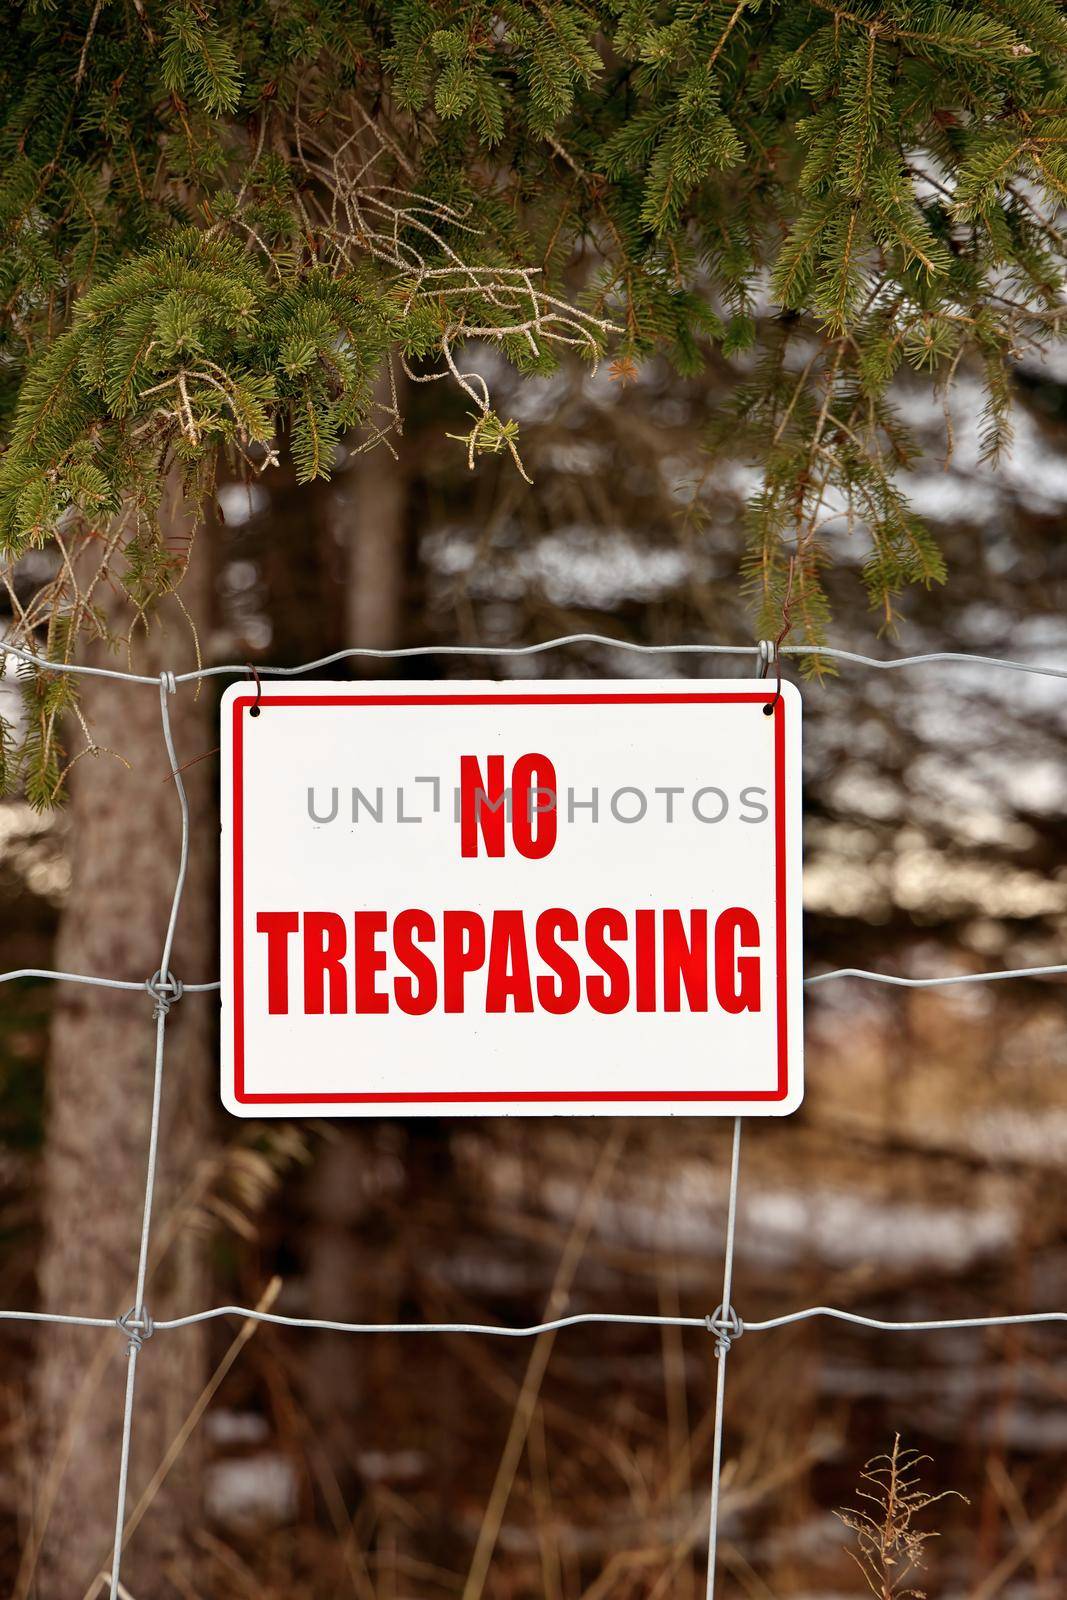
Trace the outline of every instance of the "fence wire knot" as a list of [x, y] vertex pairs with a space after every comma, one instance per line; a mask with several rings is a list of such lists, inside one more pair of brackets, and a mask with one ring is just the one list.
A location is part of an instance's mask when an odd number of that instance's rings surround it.
[[758, 655], [761, 668], [760, 677], [765, 678], [768, 674], [770, 667], [775, 663], [777, 656], [777, 642], [773, 639], [760, 639], [758, 643]]
[[725, 1312], [721, 1303], [713, 1313], [705, 1318], [707, 1330], [715, 1336], [715, 1359], [728, 1354], [734, 1340], [741, 1337], [744, 1332], [744, 1323], [732, 1305]]
[[175, 672], [168, 670], [161, 671], [159, 679], [161, 688], [164, 692], [172, 695], [176, 694], [177, 686], [177, 682]]
[[159, 969], [145, 983], [146, 991], [155, 1002], [154, 1018], [166, 1017], [172, 1004], [181, 998], [185, 988], [180, 980], [169, 974], [165, 978]]
[[153, 1335], [155, 1324], [147, 1307], [134, 1307], [116, 1319], [116, 1326], [128, 1339], [128, 1354], [140, 1351], [145, 1341]]

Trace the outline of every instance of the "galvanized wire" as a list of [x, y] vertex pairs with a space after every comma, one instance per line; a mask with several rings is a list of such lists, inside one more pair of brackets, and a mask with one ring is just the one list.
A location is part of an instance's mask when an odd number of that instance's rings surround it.
[[[577, 1313], [543, 1322], [519, 1326], [466, 1322], [353, 1322], [286, 1315], [228, 1303], [170, 1319], [152, 1320], [153, 1336], [229, 1317], [296, 1330], [324, 1331], [363, 1336], [469, 1335], [522, 1340], [574, 1327], [592, 1325], [689, 1329], [718, 1334], [737, 1335], [736, 1325], [717, 1311], [704, 1317], [598, 1312]], [[806, 1320], [827, 1319], [887, 1333], [928, 1333], [1067, 1323], [1067, 1310], [960, 1318], [913, 1320], [880, 1319], [834, 1307], [814, 1306], [760, 1320], [742, 1322], [745, 1335], [769, 1332]], [[26, 1311], [0, 1310], [0, 1321], [59, 1324], [114, 1329], [115, 1319]], [[123, 1321], [123, 1326], [137, 1331], [137, 1319]]]
[[1012, 979], [1058, 976], [1067, 974], [1067, 964], [1058, 964], [973, 973], [961, 973], [914, 978], [853, 968], [836, 969], [825, 973], [806, 976], [803, 981], [806, 987], [813, 987], [838, 979], [850, 979], [877, 984], [915, 989], [923, 989], [965, 984], [996, 982]]
[[[260, 676], [290, 678], [353, 659], [393, 660], [441, 657], [480, 659], [522, 659], [577, 645], [590, 645], [642, 656], [727, 656], [762, 659], [759, 644], [726, 645], [706, 643], [645, 644], [584, 631], [525, 646], [479, 645], [424, 645], [390, 649], [350, 647], [292, 667], [256, 666]], [[916, 666], [951, 663], [990, 667], [1062, 679], [1067, 678], [1067, 667], [1025, 662], [964, 652], [927, 652], [893, 658], [879, 658], [833, 647], [810, 645], [782, 645], [780, 655], [823, 658], [889, 671]], [[93, 667], [47, 659], [24, 648], [0, 640], [0, 650], [27, 665], [46, 671], [107, 678], [136, 684], [157, 685], [157, 678], [112, 668]], [[176, 685], [219, 676], [242, 677], [248, 673], [247, 662], [199, 668], [174, 675]]]
[[[151, 677], [115, 669], [52, 661], [0, 640], [0, 651], [35, 669], [155, 686], [159, 694], [163, 737], [181, 813], [181, 839], [179, 864], [158, 971], [148, 980], [125, 980], [26, 967], [0, 974], [0, 983], [30, 977], [150, 994], [154, 1002], [155, 1042], [151, 1114], [134, 1307], [115, 1319], [46, 1312], [0, 1310], [0, 1321], [120, 1329], [126, 1338], [128, 1359], [124, 1400], [113, 1552], [109, 1574], [110, 1600], [127, 1600], [121, 1572], [139, 1353], [147, 1337], [230, 1316], [286, 1328], [385, 1336], [462, 1335], [523, 1339], [582, 1325], [669, 1327], [704, 1330], [714, 1338], [716, 1364], [706, 1597], [715, 1598], [727, 1354], [738, 1335], [767, 1332], [807, 1320], [826, 1319], [884, 1332], [914, 1333], [1067, 1323], [1067, 1311], [905, 1321], [880, 1319], [836, 1307], [812, 1306], [759, 1321], [742, 1322], [732, 1305], [742, 1123], [735, 1118], [728, 1194], [722, 1298], [717, 1311], [703, 1318], [588, 1312], [521, 1327], [474, 1323], [362, 1323], [298, 1317], [227, 1304], [154, 1323], [144, 1303], [160, 1132], [166, 1026], [170, 1005], [184, 993], [218, 991], [219, 982], [182, 985], [169, 970], [189, 859], [190, 833], [188, 804], [171, 732], [168, 701], [179, 685], [217, 676], [244, 676], [246, 665], [217, 666]], [[421, 646], [394, 650], [346, 649], [293, 668], [258, 667], [261, 676], [292, 677], [350, 659], [400, 659], [433, 656], [501, 659], [530, 657], [571, 645], [587, 644], [648, 656], [668, 655], [753, 657], [768, 665], [765, 647], [698, 644], [646, 645], [582, 632], [529, 646]], [[1067, 668], [954, 652], [932, 652], [884, 660], [832, 647], [784, 646], [780, 654], [822, 657], [884, 670], [945, 663], [971, 664], [1064, 679]], [[1067, 974], [1067, 964], [912, 978], [847, 967], [806, 977], [807, 987], [844, 979], [917, 989]]]
[[[41, 979], [68, 982], [131, 992], [145, 993], [147, 988], [146, 981], [123, 980], [37, 968], [22, 968], [0, 973], [0, 983], [23, 979]], [[185, 993], [218, 991], [220, 987], [219, 980], [207, 983], [183, 985]]]
[[732, 1339], [742, 1328], [732, 1309], [732, 1294], [741, 1149], [742, 1118], [734, 1119], [724, 1258], [722, 1299], [715, 1315], [708, 1319], [708, 1329], [715, 1334], [716, 1371], [714, 1405], [712, 1477], [711, 1483], [706, 1588], [706, 1600], [714, 1600], [717, 1571], [717, 1548], [727, 1359]]
[[[918, 989], [1000, 981], [1019, 978], [1035, 978], [1067, 975], [1067, 963], [984, 972], [952, 974], [915, 978], [852, 968], [835, 969], [827, 972], [806, 976], [803, 980], [805, 987], [814, 987], [834, 980], [849, 979], [877, 984]], [[19, 979], [40, 979], [69, 982], [132, 992], [145, 992], [146, 982], [121, 980], [36, 968], [23, 968], [0, 973], [0, 984]], [[185, 993], [219, 992], [220, 982], [216, 981], [182, 985]]]
[[158, 972], [147, 983], [154, 998], [155, 1039], [153, 1087], [141, 1231], [137, 1267], [134, 1307], [119, 1323], [128, 1336], [126, 1376], [109, 1600], [119, 1597], [135, 1397], [137, 1362], [144, 1341], [154, 1330], [145, 1302], [152, 1214], [157, 1171], [166, 1025], [171, 1003], [182, 995], [182, 987], [170, 974], [170, 962], [188, 867], [190, 830], [188, 801], [173, 741], [168, 702], [176, 687], [173, 674], [164, 670], [158, 683], [163, 737], [180, 810], [180, 839], [179, 862]]

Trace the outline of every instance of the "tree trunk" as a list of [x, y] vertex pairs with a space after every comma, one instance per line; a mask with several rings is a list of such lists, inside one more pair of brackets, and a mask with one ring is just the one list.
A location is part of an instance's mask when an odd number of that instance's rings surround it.
[[[407, 478], [402, 459], [397, 461], [384, 443], [356, 458], [337, 499], [337, 512], [342, 521], [340, 532], [348, 560], [347, 587], [347, 645], [379, 649], [396, 647], [400, 641], [405, 609], [405, 583], [409, 564], [406, 532]], [[374, 397], [381, 406], [391, 405], [392, 388], [387, 371], [382, 373], [375, 384]], [[352, 669], [362, 674], [381, 675], [356, 659]], [[398, 388], [398, 404], [403, 407], [403, 391]], [[394, 449], [404, 441], [393, 440]]]
[[[334, 1138], [320, 1145], [305, 1191], [309, 1243], [307, 1277], [308, 1299], [317, 1316], [330, 1319], [387, 1319], [395, 1313], [397, 1254], [395, 1240], [382, 1240], [373, 1202], [373, 1166], [382, 1159], [373, 1123], [340, 1121]], [[404, 643], [408, 569], [407, 509], [408, 485], [405, 464], [381, 444], [358, 457], [338, 481], [330, 503], [331, 532], [345, 559], [345, 646], [392, 648]], [[373, 1442], [375, 1418], [366, 1413], [367, 1394], [384, 1351], [328, 1334], [314, 1335], [306, 1370], [308, 1402], [318, 1434], [336, 1474], [346, 1488], [351, 1478], [357, 1436], [366, 1444]], [[391, 677], [391, 663], [356, 657], [347, 664], [356, 677]], [[388, 372], [381, 373], [375, 387], [375, 399], [383, 406], [392, 403]], [[333, 648], [321, 641], [314, 649]]]
[[[147, 995], [60, 984], [53, 1021], [44, 1161], [44, 1238], [40, 1267], [41, 1306], [50, 1310], [116, 1317], [132, 1305], [144, 1192], [153, 1071], [153, 1003]], [[55, 955], [58, 969], [142, 981], [158, 969], [179, 859], [179, 808], [162, 737], [158, 694], [150, 686], [84, 679], [81, 706], [96, 744], [116, 753], [84, 756], [71, 773], [70, 846], [73, 876]], [[101, 1568], [110, 1566], [127, 1346], [122, 1334], [55, 1328], [42, 1335], [37, 1387], [42, 1436], [34, 1530], [17, 1591], [44, 1600], [79, 1600]], [[206, 1149], [209, 1124], [208, 1062], [216, 998], [186, 994], [171, 1010], [166, 1029], [162, 1113], [147, 1306], [155, 1319], [205, 1306], [207, 1282], [202, 1239], [182, 1221], [181, 1197], [188, 1197]], [[193, 1328], [151, 1338], [139, 1358], [128, 1505], [132, 1509], [203, 1385], [207, 1345], [203, 1329]], [[190, 864], [171, 968], [186, 983], [214, 977], [217, 945], [212, 912], [217, 829], [206, 764], [184, 773], [192, 815]], [[195, 1510], [195, 1474], [186, 1452], [129, 1540], [122, 1582], [138, 1600], [175, 1593], [165, 1574], [170, 1560], [190, 1561], [186, 1538]], [[152, 618], [149, 636], [135, 637], [132, 667], [143, 674], [187, 663], [194, 654], [189, 626], [171, 600]], [[206, 752], [213, 742], [210, 693], [185, 684], [169, 702], [179, 763]], [[196, 545], [181, 599], [202, 629], [209, 609], [211, 588], [206, 540]], [[163, 530], [172, 546], [189, 536], [176, 493], [169, 489]], [[116, 633], [129, 630], [129, 606], [114, 591], [106, 601]]]

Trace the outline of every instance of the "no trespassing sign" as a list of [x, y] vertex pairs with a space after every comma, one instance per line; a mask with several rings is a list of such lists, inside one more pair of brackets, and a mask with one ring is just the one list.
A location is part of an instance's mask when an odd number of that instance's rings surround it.
[[784, 1115], [802, 1100], [800, 696], [791, 684], [704, 680], [381, 683], [303, 682], [229, 688], [222, 705], [222, 1095], [229, 1110], [244, 1116], [595, 1114]]

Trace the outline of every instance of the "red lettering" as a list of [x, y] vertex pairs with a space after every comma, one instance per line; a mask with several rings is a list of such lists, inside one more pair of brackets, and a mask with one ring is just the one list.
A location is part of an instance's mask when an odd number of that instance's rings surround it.
[[343, 962], [347, 940], [344, 919], [334, 912], [305, 912], [303, 918], [304, 1014], [321, 1015], [325, 1008], [324, 988], [327, 978], [329, 986], [329, 1010], [331, 1014], [347, 1011], [347, 978]]
[[608, 908], [599, 908], [589, 914], [586, 920], [585, 932], [587, 953], [611, 982], [606, 985], [604, 978], [591, 976], [586, 980], [586, 990], [589, 1002], [596, 1011], [606, 1014], [619, 1013], [625, 1006], [629, 997], [629, 974], [624, 958], [606, 941], [610, 938], [623, 940], [627, 934], [626, 918], [621, 912]]
[[581, 982], [578, 965], [573, 956], [562, 948], [560, 940], [576, 941], [579, 935], [578, 922], [574, 914], [564, 909], [554, 908], [539, 914], [535, 930], [536, 947], [539, 957], [555, 976], [539, 975], [536, 985], [538, 1001], [545, 1011], [558, 1015], [572, 1013], [580, 1002]]
[[411, 1015], [426, 1015], [436, 1004], [438, 988], [437, 973], [432, 961], [418, 946], [415, 940], [430, 941], [435, 937], [434, 920], [429, 913], [419, 910], [407, 910], [398, 914], [394, 923], [393, 940], [396, 956], [418, 981], [414, 984], [410, 978], [397, 977], [394, 987], [397, 1004], [402, 1011]]
[[516, 1013], [528, 1013], [534, 1009], [523, 913], [517, 910], [499, 910], [493, 916], [486, 984], [486, 1013], [506, 1012], [510, 1000]]
[[760, 1010], [760, 956], [741, 956], [737, 950], [759, 949], [759, 929], [757, 919], [750, 910], [731, 907], [720, 915], [715, 925], [715, 987], [717, 1000], [722, 1009], [731, 1014]]
[[635, 913], [635, 999], [637, 1012], [655, 1012], [656, 1006], [656, 911], [642, 908]]
[[444, 1011], [449, 1012], [462, 1012], [465, 1007], [465, 977], [483, 964], [485, 957], [485, 932], [483, 920], [477, 913], [466, 911], [446, 911], [443, 916], [443, 965]]
[[268, 1014], [288, 1014], [288, 940], [290, 935], [298, 930], [299, 914], [295, 912], [262, 912], [257, 915], [256, 927], [258, 932], [266, 934], [267, 944]]
[[530, 753], [522, 756], [514, 765], [512, 780], [512, 831], [516, 848], [527, 859], [544, 859], [555, 846], [557, 835], [557, 794], [556, 773], [553, 763], [544, 755]]
[[386, 968], [386, 955], [378, 948], [377, 939], [387, 928], [387, 916], [385, 912], [371, 911], [359, 911], [354, 914], [355, 1006], [356, 1013], [383, 1014], [389, 1012], [388, 997], [377, 988], [376, 978]]
[[708, 1011], [708, 919], [706, 910], [693, 910], [690, 914], [690, 931], [687, 939], [680, 911], [668, 909], [663, 912], [663, 1005], [665, 1013], [678, 1012], [681, 1008], [680, 988], [684, 982], [689, 1010], [698, 1013]]
[[461, 855], [465, 858], [477, 856], [479, 830], [485, 847], [485, 854], [490, 857], [503, 857], [505, 850], [505, 820], [506, 798], [504, 787], [504, 761], [502, 755], [490, 755], [486, 761], [486, 776], [483, 780], [479, 760], [469, 754], [460, 757], [460, 803]]
[[460, 837], [462, 857], [473, 858], [479, 854], [479, 835], [487, 857], [498, 858], [505, 854], [506, 822], [510, 822], [513, 843], [520, 854], [529, 859], [543, 859], [555, 846], [558, 828], [556, 775], [553, 763], [543, 754], [526, 753], [514, 765], [511, 789], [504, 789], [504, 756], [488, 755], [484, 778], [478, 758], [468, 754], [460, 757]]
[[[637, 1013], [706, 1013], [713, 1002], [727, 1014], [761, 1011], [762, 972], [758, 918], [746, 907], [728, 907], [713, 921], [708, 909], [595, 908], [583, 919], [558, 905], [539, 912], [508, 908], [495, 911], [490, 924], [475, 910], [357, 910], [350, 925], [339, 912], [257, 912], [255, 930], [265, 937], [266, 997], [269, 1015], [289, 1015], [292, 935], [302, 933], [303, 1011], [308, 1015], [347, 1013], [384, 1015], [393, 1009], [418, 1017], [440, 1008], [451, 1014], [468, 1011], [467, 978], [485, 969], [484, 1010], [490, 1014], [530, 1014], [536, 1007], [552, 1015], [570, 1014], [584, 1005], [603, 1015], [619, 1014], [632, 1004]], [[399, 975], [388, 976], [393, 961]]]

